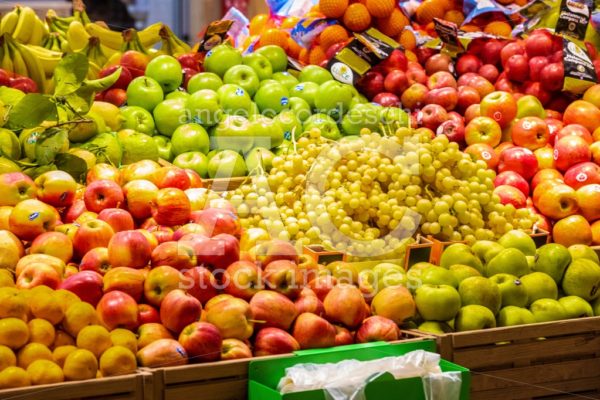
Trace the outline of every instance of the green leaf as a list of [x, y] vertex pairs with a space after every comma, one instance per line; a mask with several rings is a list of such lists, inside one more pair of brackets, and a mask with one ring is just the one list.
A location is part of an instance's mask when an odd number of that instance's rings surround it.
[[38, 126], [45, 120], [57, 120], [57, 109], [55, 104], [50, 97], [40, 94], [32, 93], [26, 95], [10, 110], [8, 122], [7, 123], [9, 128], [14, 130], [26, 128], [32, 128]]
[[52, 163], [55, 159], [57, 155], [63, 151], [66, 143], [68, 144], [68, 134], [65, 130], [57, 128], [51, 128], [47, 130], [38, 138], [35, 149], [36, 155], [36, 161], [43, 165]]
[[65, 96], [76, 92], [80, 87], [87, 75], [89, 67], [89, 62], [86, 55], [82, 53], [72, 53], [65, 56], [58, 64], [54, 72], [55, 87], [54, 96]]
[[84, 98], [75, 93], [64, 97], [65, 102], [67, 103], [71, 111], [77, 114], [82, 115], [86, 114], [90, 109], [91, 104], [94, 99], [90, 97], [88, 98]]
[[25, 98], [25, 93], [17, 89], [5, 86], [0, 86], [0, 100], [6, 105], [14, 105], [21, 101], [24, 96]]
[[96, 93], [100, 92], [109, 88], [119, 79], [122, 69], [120, 66], [119, 68], [109, 75], [105, 77], [99, 79], [93, 80], [86, 80], [82, 83], [80, 87], [75, 94], [84, 99], [91, 105], [93, 98]]
[[62, 170], [68, 173], [76, 180], [82, 183], [86, 175], [87, 169], [87, 165], [85, 161], [81, 158], [75, 155], [68, 153], [60, 153], [56, 155], [55, 163], [59, 170]]

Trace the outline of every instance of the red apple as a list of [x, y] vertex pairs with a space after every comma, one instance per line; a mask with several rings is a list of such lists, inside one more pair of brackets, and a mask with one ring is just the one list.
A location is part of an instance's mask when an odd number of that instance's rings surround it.
[[206, 304], [209, 300], [218, 294], [217, 290], [218, 284], [211, 271], [203, 267], [194, 267], [183, 272], [183, 288], [191, 295], [198, 299], [202, 304]]
[[494, 184], [496, 187], [504, 185], [512, 186], [518, 189], [522, 192], [525, 197], [529, 196], [529, 192], [530, 190], [528, 182], [520, 175], [513, 171], [505, 171], [498, 174], [494, 180]]
[[145, 273], [141, 270], [125, 267], [116, 267], [111, 269], [103, 276], [103, 289], [104, 293], [117, 290], [129, 294], [137, 303], [141, 300], [144, 289]]
[[261, 283], [262, 274], [261, 269], [254, 263], [246, 261], [238, 261], [233, 263], [224, 271], [222, 280], [225, 293], [245, 300], [249, 300], [262, 289], [262, 281]]
[[0, 191], [2, 195], [0, 199], [0, 206], [14, 206], [23, 200], [34, 199], [37, 195], [37, 186], [31, 178], [23, 173], [19, 172], [12, 172], [8, 173], [0, 174]]
[[596, 183], [583, 186], [577, 189], [576, 193], [581, 215], [591, 222], [593, 221], [600, 220], [600, 184]]
[[138, 321], [140, 325], [140, 328], [145, 324], [153, 323], [158, 324], [160, 323], [160, 317], [159, 313], [157, 309], [147, 304], [138, 304]]
[[143, 268], [147, 266], [151, 258], [152, 248], [147, 238], [139, 231], [132, 230], [119, 232], [114, 235], [108, 244], [108, 255], [110, 264], [114, 267], [119, 266], [134, 268]]
[[365, 319], [356, 333], [356, 343], [363, 343], [381, 341], [395, 341], [399, 339], [400, 335], [400, 330], [393, 320], [379, 316], [372, 316], [366, 319]]
[[462, 75], [468, 72], [477, 72], [481, 69], [482, 64], [481, 60], [476, 56], [472, 54], [468, 53], [464, 54], [457, 60], [455, 68], [458, 75]]
[[110, 330], [118, 328], [123, 328], [133, 330], [137, 328], [139, 324], [138, 321], [137, 303], [133, 298], [124, 292], [114, 291], [104, 294], [104, 295], [96, 306], [98, 316], [101, 322]]
[[191, 187], [191, 183], [189, 177], [185, 171], [186, 170], [173, 166], [169, 166], [160, 168], [155, 174], [153, 180], [159, 189], [170, 188], [177, 188], [182, 190], [186, 190]]
[[495, 188], [493, 192], [496, 195], [498, 195], [502, 204], [511, 204], [517, 209], [525, 207], [527, 198], [520, 190], [512, 186], [506, 185], [500, 185]]
[[261, 290], [254, 295], [250, 301], [250, 306], [255, 319], [262, 322], [257, 323], [259, 329], [265, 327], [273, 327], [288, 330], [292, 324], [297, 315], [297, 310], [294, 303], [287, 297], [277, 292], [269, 290]]
[[546, 105], [550, 102], [552, 98], [552, 94], [548, 91], [543, 88], [541, 82], [525, 82], [523, 85], [522, 90], [525, 95], [530, 95], [534, 96], [539, 99], [542, 105]]
[[46, 286], [52, 289], [57, 289], [61, 282], [61, 277], [55, 268], [47, 264], [39, 262], [33, 262], [24, 267], [24, 268], [18, 276], [15, 283], [17, 289], [30, 289], [39, 286]]
[[[124, 89], [126, 90], [128, 86], [132, 79], [132, 76], [128, 68], [122, 67], [118, 80], [110, 87], [113, 88]], [[103, 69], [99, 72], [99, 78], [105, 77], [115, 72], [119, 67], [118, 65], [114, 65]]]
[[[169, 292], [164, 298], [160, 306], [160, 313], [161, 323], [172, 332], [179, 333], [187, 326], [199, 320], [202, 310], [201, 303], [194, 297], [179, 289], [176, 289]], [[220, 349], [218, 353], [220, 356]]]
[[159, 225], [173, 226], [187, 223], [189, 221], [191, 210], [191, 206], [189, 200], [183, 191], [183, 190], [175, 188], [165, 188], [158, 191], [156, 198], [153, 204], [152, 213], [153, 217]]
[[55, 207], [63, 207], [70, 206], [73, 202], [75, 198], [75, 193], [78, 185], [71, 175], [63, 171], [57, 170], [46, 172], [37, 177], [35, 181], [37, 188], [37, 199]]
[[161, 266], [150, 270], [144, 283], [144, 296], [147, 302], [151, 305], [158, 307], [160, 306], [165, 296], [171, 291], [176, 289], [180, 289], [183, 282], [183, 275], [177, 270], [169, 266]]
[[128, 210], [134, 218], [139, 219], [149, 218], [152, 214], [152, 205], [155, 201], [159, 189], [155, 184], [147, 180], [132, 180], [123, 186], [123, 191], [125, 196], [126, 206]]
[[252, 358], [252, 352], [247, 344], [243, 341], [236, 339], [230, 339], [224, 339], [222, 343], [221, 360], [232, 360], [237, 359]]
[[500, 143], [502, 136], [502, 131], [499, 124], [491, 118], [485, 116], [481, 116], [473, 119], [465, 126], [465, 140], [468, 145], [479, 143], [484, 143], [494, 147]]
[[207, 322], [193, 322], [184, 328], [181, 332], [178, 340], [184, 348], [192, 362], [206, 362], [219, 360], [221, 357], [222, 346], [223, 342], [221, 334], [217, 327]]
[[[193, 239], [191, 243], [197, 257], [198, 265], [202, 265], [218, 269], [225, 269], [231, 264], [239, 260], [239, 241], [234, 236], [227, 234], [220, 234], [207, 239], [204, 235], [194, 234]], [[184, 236], [180, 241], [186, 241], [187, 236]]]
[[120, 61], [120, 65], [128, 68], [133, 76], [135, 73], [135, 71], [145, 71], [147, 65], [149, 61], [149, 57], [147, 55], [135, 50], [131, 50], [124, 52], [121, 56]]
[[472, 120], [477, 117], [481, 116], [480, 111], [480, 104], [472, 104], [466, 109], [464, 114], [465, 122], [467, 124]]
[[490, 64], [483, 64], [479, 69], [477, 73], [491, 83], [495, 83], [498, 78], [499, 74], [499, 72], [495, 65]]
[[323, 348], [335, 346], [336, 328], [326, 320], [316, 315], [309, 313], [304, 313], [298, 316], [293, 329], [293, 335], [300, 345], [301, 349]]
[[527, 180], [530, 180], [538, 170], [538, 164], [537, 159], [531, 150], [516, 146], [505, 149], [500, 155], [500, 158], [498, 166], [498, 172], [513, 171], [517, 173]]
[[35, 199], [26, 199], [15, 205], [10, 214], [9, 219], [9, 230], [21, 239], [30, 241], [34, 239], [39, 235], [45, 232], [52, 231], [59, 224], [59, 214], [53, 207]]
[[563, 121], [564, 125], [575, 124], [581, 124], [590, 132], [594, 132], [594, 130], [600, 126], [600, 109], [587, 101], [580, 100], [576, 100], [569, 105], [564, 112]]
[[111, 269], [111, 265], [108, 258], [108, 249], [105, 247], [96, 247], [87, 252], [82, 258], [81, 262], [79, 267], [80, 271], [93, 271], [102, 275], [103, 275]]
[[529, 76], [529, 69], [528, 58], [524, 55], [516, 54], [511, 56], [506, 60], [505, 67], [506, 77], [511, 80], [517, 82], [523, 82], [527, 80]]
[[385, 78], [384, 83], [384, 87], [387, 92], [391, 92], [400, 97], [408, 87], [408, 79], [404, 70], [397, 69], [390, 72]]
[[561, 139], [556, 141], [554, 148], [554, 158], [557, 169], [564, 172], [572, 166], [583, 162], [587, 162], [591, 160], [591, 153], [589, 145], [582, 137], [570, 135], [572, 136], [566, 136]]
[[490, 145], [483, 143], [476, 143], [469, 146], [465, 149], [465, 153], [469, 154], [476, 160], [483, 160], [488, 164], [488, 168], [493, 169], [497, 167], [499, 160], [499, 156]]
[[573, 166], [566, 171], [564, 176], [564, 180], [566, 184], [572, 187], [576, 190], [583, 186], [591, 184], [600, 184], [600, 166], [593, 162], [584, 162]]
[[308, 287], [314, 292], [321, 301], [324, 301], [325, 297], [330, 291], [337, 283], [337, 279], [330, 275], [320, 275], [308, 282]]
[[504, 46], [500, 52], [500, 59], [501, 65], [505, 67], [510, 57], [514, 55], [525, 55], [525, 48], [522, 42], [518, 41], [508, 43]]
[[536, 186], [542, 182], [547, 181], [554, 180], [558, 180], [563, 182], [563, 175], [558, 171], [554, 169], [540, 169], [531, 180], [531, 189], [535, 189]]
[[462, 145], [465, 141], [465, 127], [463, 122], [458, 122], [453, 120], [449, 120], [444, 122], [438, 127], [436, 131], [436, 135], [443, 135], [447, 136], [450, 141], [458, 143]]
[[[299, 296], [294, 303], [297, 311], [297, 314], [301, 314], [307, 312], [315, 314], [319, 316], [325, 316], [325, 311], [324, 306], [322, 302], [312, 290], [307, 287], [304, 288]], [[305, 295], [305, 291], [310, 291], [311, 294]]]
[[426, 73], [430, 76], [436, 72], [440, 71], [444, 71], [449, 72], [453, 66], [452, 59], [448, 55], [444, 54], [434, 54], [427, 57], [425, 62], [418, 61], [425, 64]]
[[551, 54], [553, 50], [553, 41], [551, 36], [548, 32], [541, 30], [537, 30], [530, 34], [525, 41], [525, 45], [527, 53], [530, 57], [541, 56], [547, 56]]
[[400, 103], [400, 99], [395, 94], [386, 92], [381, 92], [376, 95], [372, 98], [372, 102], [379, 104], [382, 106], [387, 107], [399, 107]]
[[417, 113], [417, 118], [421, 126], [435, 131], [440, 124], [448, 119], [448, 114], [446, 110], [441, 106], [437, 104], [427, 104], [422, 110]]
[[196, 255], [192, 246], [184, 242], [169, 241], [171, 242], [160, 243], [151, 253], [151, 266], [155, 267], [165, 265], [167, 265], [179, 270], [184, 271], [193, 268], [197, 265]]
[[409, 109], [413, 110], [425, 104], [425, 100], [428, 90], [426, 86], [420, 83], [414, 83], [407, 88], [401, 96], [401, 101], [403, 106]]
[[541, 72], [544, 67], [549, 64], [548, 58], [544, 56], [534, 56], [529, 59], [529, 79], [535, 82], [539, 82], [541, 78]]
[[264, 270], [263, 277], [266, 288], [277, 291], [290, 298], [293, 299], [297, 297], [305, 283], [303, 274], [298, 268], [296, 263], [288, 260], [278, 260], [269, 263]]
[[113, 181], [109, 180], [98, 180], [90, 183], [85, 190], [84, 197], [85, 205], [87, 210], [98, 213], [107, 208], [115, 208], [120, 206], [125, 201], [121, 187]]
[[540, 82], [542, 86], [545, 90], [552, 91], [556, 91], [561, 90], [563, 86], [564, 76], [564, 69], [563, 65], [561, 60], [561, 62], [554, 62], [547, 65], [541, 70], [540, 75]]
[[104, 163], [100, 163], [93, 166], [87, 173], [86, 177], [86, 181], [87, 185], [88, 185], [95, 181], [102, 180], [111, 180], [120, 185], [123, 183], [122, 177], [119, 169], [112, 165]]
[[92, 249], [100, 247], [107, 247], [111, 239], [114, 235], [114, 231], [109, 224], [102, 220], [92, 219], [81, 224], [81, 225], [75, 234], [73, 241], [73, 246], [76, 253], [80, 257], [82, 257]]
[[428, 92], [425, 98], [425, 104], [436, 104], [441, 105], [445, 109], [449, 111], [454, 109], [456, 107], [458, 100], [458, 92], [455, 88], [449, 87], [445, 87], [443, 88], [433, 89]]
[[555, 136], [555, 142], [566, 136], [570, 136], [570, 135], [582, 137], [587, 143], [591, 145], [594, 141], [591, 133], [583, 126], [579, 124], [569, 124], [561, 129]]
[[342, 324], [350, 329], [358, 327], [366, 317], [366, 303], [361, 292], [356, 286], [349, 284], [338, 284], [331, 289], [325, 298], [323, 303], [325, 308], [326, 317], [330, 322]]
[[382, 74], [378, 72], [369, 71], [357, 82], [357, 87], [368, 99], [372, 99], [374, 97], [379, 93], [384, 92], [384, 78]]
[[284, 330], [276, 328], [264, 328], [257, 333], [254, 343], [254, 356], [263, 356], [292, 353], [296, 351], [300, 350], [300, 345], [295, 338]]
[[81, 300], [90, 304], [95, 307], [103, 296], [103, 280], [101, 275], [93, 271], [85, 270], [77, 273], [65, 279], [58, 288], [61, 289], [67, 290], [77, 295]]
[[402, 50], [396, 49], [391, 52], [388, 58], [387, 58], [378, 65], [383, 68], [385, 74], [389, 74], [396, 70], [400, 70], [405, 71], [407, 68], [408, 61], [405, 54]]
[[39, 253], [54, 256], [62, 260], [63, 262], [68, 263], [71, 259], [73, 255], [73, 244], [70, 238], [62, 232], [45, 232], [38, 236], [32, 243], [29, 249], [29, 254], [34, 254]]
[[107, 222], [112, 228], [114, 232], [117, 232], [134, 229], [134, 223], [133, 219], [131, 215], [128, 211], [122, 209], [114, 208], [109, 208], [101, 211], [98, 215], [98, 219]]
[[487, 95], [481, 100], [480, 109], [481, 115], [491, 118], [497, 122], [501, 128], [507, 127], [515, 118], [517, 114], [517, 103], [513, 96], [509, 93], [500, 91], [496, 91]]
[[468, 107], [474, 104], [480, 104], [480, 99], [479, 92], [475, 88], [468, 86], [460, 86], [458, 90], [457, 108], [462, 111], [466, 111]]
[[214, 236], [220, 234], [229, 234], [239, 238], [241, 234], [241, 225], [238, 216], [232, 211], [219, 208], [211, 208], [213, 207], [198, 211], [191, 212], [191, 221], [198, 224], [202, 225], [207, 233], [211, 236]]
[[518, 146], [524, 147], [530, 150], [534, 150], [545, 146], [548, 141], [550, 133], [547, 124], [541, 118], [529, 116], [519, 119], [512, 127], [511, 134], [514, 144]]

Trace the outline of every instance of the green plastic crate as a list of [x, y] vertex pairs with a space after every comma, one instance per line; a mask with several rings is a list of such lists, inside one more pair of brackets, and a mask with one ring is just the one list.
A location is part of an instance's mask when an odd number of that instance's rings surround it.
[[[378, 342], [322, 349], [299, 351], [292, 356], [273, 360], [259, 360], [250, 362], [249, 369], [249, 400], [326, 400], [323, 390], [315, 390], [284, 394], [279, 393], [277, 386], [280, 380], [285, 374], [286, 368], [302, 363], [334, 363], [349, 359], [365, 361], [392, 356], [398, 356], [420, 349], [436, 353], [436, 345], [434, 340], [425, 340], [416, 342], [394, 343]], [[389, 374], [384, 374], [381, 378], [368, 384], [364, 392], [368, 400], [391, 399], [390, 394], [397, 393], [401, 399], [420, 400], [425, 400], [422, 381], [420, 377], [396, 380]], [[460, 371], [462, 377], [461, 400], [469, 400], [470, 374], [468, 369], [442, 359], [439, 364], [443, 372]]]

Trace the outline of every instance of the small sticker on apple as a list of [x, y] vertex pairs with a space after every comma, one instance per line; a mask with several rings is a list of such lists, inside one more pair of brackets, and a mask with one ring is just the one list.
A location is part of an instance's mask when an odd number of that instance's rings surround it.
[[38, 217], [40, 213], [39, 212], [35, 212], [31, 214], [30, 213], [29, 218], [28, 216], [29, 221], [33, 221], [34, 220]]
[[299, 91], [303, 91], [304, 89], [304, 84], [299, 84], [295, 86], [295, 90]]
[[553, 153], [553, 157], [555, 161], [556, 160], [558, 159], [558, 155], [559, 155], [558, 149], [554, 149]]
[[287, 106], [289, 103], [289, 99], [286, 97], [282, 97], [280, 101], [280, 104], [283, 106]]
[[578, 173], [575, 178], [578, 182], [583, 182], [587, 181], [588, 177], [586, 173], [582, 172]]
[[236, 96], [243, 96], [244, 94], [244, 90], [240, 88], [237, 88], [235, 92]]
[[291, 133], [290, 131], [286, 131], [284, 134], [284, 139], [289, 140], [291, 140]]
[[481, 154], [483, 159], [486, 160], [490, 160], [492, 158], [491, 154], [487, 151], [483, 151]]
[[207, 52], [205, 57], [207, 58], [211, 56], [213, 52], [212, 50], [211, 50]]

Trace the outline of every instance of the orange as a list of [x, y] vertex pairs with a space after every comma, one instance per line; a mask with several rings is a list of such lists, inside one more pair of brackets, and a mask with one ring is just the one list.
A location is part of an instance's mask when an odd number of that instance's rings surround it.
[[63, 371], [66, 380], [73, 381], [91, 379], [95, 378], [98, 370], [98, 361], [92, 352], [84, 349], [77, 349], [69, 354], [64, 361]]
[[342, 42], [348, 39], [348, 34], [345, 28], [336, 24], [326, 27], [320, 35], [320, 44], [322, 48], [326, 49], [330, 47], [335, 44]]
[[414, 50], [416, 47], [416, 39], [415, 35], [413, 31], [409, 29], [404, 29], [401, 33], [398, 38], [398, 42], [403, 46], [405, 50]]
[[592, 236], [592, 241], [594, 246], [599, 245], [600, 245], [600, 220], [598, 220], [591, 224]]
[[318, 46], [313, 46], [309, 53], [309, 64], [319, 65], [320, 63], [326, 59], [326, 56], [325, 52], [322, 47]]
[[346, 27], [350, 30], [356, 32], [360, 32], [365, 30], [370, 27], [371, 23], [371, 16], [368, 11], [366, 6], [360, 3], [355, 3], [350, 5], [344, 14], [343, 18], [343, 22]]
[[6, 269], [0, 269], [0, 288], [7, 287], [15, 287], [15, 281], [12, 272]]
[[339, 18], [343, 16], [345, 11], [348, 7], [348, 0], [319, 0], [319, 11], [329, 18]]
[[480, 31], [480, 28], [478, 26], [471, 24], [468, 24], [461, 26], [461, 30], [465, 31], [466, 32], [476, 32]]
[[50, 293], [42, 293], [36, 294], [30, 298], [29, 303], [33, 316], [36, 318], [44, 319], [55, 325], [59, 324], [63, 320], [64, 314], [60, 301], [52, 292]]
[[0, 389], [5, 389], [23, 387], [31, 385], [29, 377], [27, 373], [24, 369], [18, 367], [12, 366], [5, 369], [0, 372]]
[[107, 329], [99, 325], [94, 325], [90, 326], [87, 326], [82, 329], [77, 336], [76, 344], [78, 348], [89, 350], [98, 358], [102, 355], [102, 353], [112, 346], [110, 334]]
[[464, 16], [462, 12], [458, 10], [448, 10], [450, 11], [446, 11], [443, 18], [448, 21], [457, 24], [459, 27], [464, 21]]
[[416, 9], [416, 18], [419, 23], [424, 25], [432, 22], [434, 18], [443, 18], [445, 10], [441, 7], [433, 0], [426, 0]]
[[2, 345], [0, 345], [0, 371], [4, 370], [4, 369], [12, 366], [16, 366], [16, 357], [14, 353], [9, 347]]
[[65, 331], [75, 338], [83, 328], [90, 325], [95, 325], [99, 323], [99, 320], [95, 308], [88, 303], [84, 302], [80, 302], [71, 305], [66, 312], [62, 324]]
[[556, 222], [552, 229], [552, 235], [554, 242], [568, 247], [574, 244], [580, 244], [591, 245], [593, 242], [593, 231], [588, 221], [582, 215], [572, 215]]
[[52, 354], [55, 362], [56, 363], [62, 368], [66, 359], [68, 355], [77, 350], [76, 346], [70, 345], [66, 345], [64, 346], [60, 346], [55, 348]]
[[286, 17], [282, 22], [280, 27], [283, 29], [291, 29], [295, 27], [299, 20], [299, 17], [293, 16], [288, 16], [290, 17]]
[[103, 377], [129, 374], [134, 373], [137, 367], [136, 356], [128, 349], [122, 346], [114, 346], [105, 351], [100, 360], [100, 370]]
[[308, 49], [304, 48], [302, 48], [298, 56], [298, 60], [305, 65], [309, 63], [309, 54]]
[[17, 354], [17, 360], [18, 366], [25, 369], [35, 361], [40, 360], [48, 360], [53, 361], [52, 352], [45, 345], [38, 343], [29, 343], [19, 350]]
[[133, 352], [134, 354], [138, 352], [137, 338], [135, 334], [129, 330], [125, 329], [117, 328], [110, 332], [110, 336], [113, 346], [121, 346], [126, 348]]
[[393, 0], [366, 0], [366, 6], [369, 12], [373, 17], [380, 18], [385, 18], [389, 17], [392, 13], [396, 6], [396, 2]]
[[29, 330], [27, 324], [22, 319], [14, 318], [5, 318], [0, 320], [0, 345], [4, 345], [14, 350], [18, 349], [27, 343], [29, 339]]
[[408, 61], [418, 62], [418, 58], [415, 53], [411, 50], [405, 50], [405, 54], [407, 58]]
[[381, 32], [391, 37], [396, 36], [402, 32], [403, 28], [409, 24], [408, 18], [396, 7], [392, 12], [390, 16], [386, 18], [377, 19], [377, 26]]
[[287, 48], [287, 52], [289, 56], [295, 59], [299, 59], [300, 51], [301, 53], [302, 48], [295, 40], [290, 37], [287, 41], [288, 45]]
[[37, 360], [30, 365], [27, 369], [27, 373], [32, 384], [37, 385], [59, 383], [64, 382], [64, 375], [62, 369], [55, 363], [51, 361], [47, 360]]
[[64, 312], [66, 312], [69, 307], [73, 304], [81, 301], [77, 295], [70, 291], [63, 289], [59, 289], [54, 292], [54, 297], [57, 298]]
[[276, 45], [283, 48], [284, 50], [287, 49], [287, 45], [288, 33], [277, 28], [270, 28], [265, 31], [261, 36], [259, 43], [259, 47], [270, 45]]
[[6, 318], [13, 317], [22, 319], [26, 319], [29, 308], [26, 299], [21, 294], [20, 290], [13, 287], [4, 287], [0, 289], [0, 318]]
[[512, 33], [512, 27], [507, 22], [501, 21], [494, 21], [487, 24], [484, 29], [484, 32], [492, 34], [503, 37], [510, 37]]
[[64, 331], [59, 329], [60, 330], [56, 330], [55, 339], [52, 346], [54, 348], [67, 345], [74, 345], [75, 341], [73, 337]]
[[257, 35], [261, 33], [265, 28], [269, 22], [269, 15], [267, 14], [258, 14], [251, 19], [249, 26], [249, 31], [250, 35]]
[[40, 343], [48, 347], [50, 347], [54, 343], [56, 335], [54, 326], [46, 320], [37, 318], [29, 321], [28, 326], [30, 334], [29, 341], [31, 343]]

